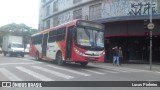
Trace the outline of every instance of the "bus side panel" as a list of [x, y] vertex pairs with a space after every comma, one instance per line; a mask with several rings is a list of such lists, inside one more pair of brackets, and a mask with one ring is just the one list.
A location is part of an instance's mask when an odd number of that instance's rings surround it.
[[[42, 52], [42, 48], [40, 44], [38, 45], [31, 45], [29, 53], [30, 56], [35, 57], [38, 50], [39, 54], [43, 53]], [[41, 56], [41, 55], [40, 54], [40, 56]]]
[[57, 51], [61, 50], [60, 49], [57, 43], [55, 42], [51, 42], [53, 43], [48, 43], [47, 52], [47, 57], [51, 58], [51, 59], [55, 60], [56, 58]]
[[65, 51], [66, 45], [64, 40], [60, 42], [57, 42], [57, 44], [62, 54], [62, 57], [64, 61], [65, 59]]

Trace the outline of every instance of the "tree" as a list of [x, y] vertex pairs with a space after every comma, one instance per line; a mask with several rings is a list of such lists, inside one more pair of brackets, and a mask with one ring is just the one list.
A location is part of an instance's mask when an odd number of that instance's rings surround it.
[[27, 39], [25, 41], [27, 42], [32, 34], [36, 33], [37, 32], [39, 31], [36, 29], [34, 29], [30, 27], [25, 25], [26, 24], [22, 24], [10, 23], [12, 24], [8, 24], [4, 26], [0, 27], [0, 45], [2, 42], [3, 36], [8, 35], [8, 34], [11, 35], [21, 36], [25, 35], [25, 39]]

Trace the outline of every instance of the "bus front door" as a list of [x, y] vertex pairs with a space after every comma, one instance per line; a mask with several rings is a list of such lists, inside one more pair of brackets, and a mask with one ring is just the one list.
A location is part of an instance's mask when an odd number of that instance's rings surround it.
[[67, 37], [66, 44], [66, 50], [65, 55], [66, 53], [66, 58], [71, 58], [72, 56], [72, 36], [73, 28], [75, 27], [72, 26], [70, 27], [68, 27]]
[[43, 37], [42, 50], [42, 57], [45, 57], [47, 52], [47, 44], [48, 34], [44, 34]]

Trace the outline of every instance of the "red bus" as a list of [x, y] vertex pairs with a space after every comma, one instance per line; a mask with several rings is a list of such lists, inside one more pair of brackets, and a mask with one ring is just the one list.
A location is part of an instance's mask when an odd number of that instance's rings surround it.
[[57, 64], [61, 65], [67, 62], [72, 62], [79, 63], [83, 66], [87, 65], [89, 63], [87, 62], [92, 62], [94, 61], [99, 62], [103, 62], [104, 60], [104, 53], [105, 55], [104, 46], [104, 26], [98, 23], [90, 21], [82, 20], [73, 20], [69, 22], [40, 32], [31, 36], [31, 42], [29, 54], [30, 55], [34, 57], [38, 60], [41, 59], [45, 60], [56, 61]]

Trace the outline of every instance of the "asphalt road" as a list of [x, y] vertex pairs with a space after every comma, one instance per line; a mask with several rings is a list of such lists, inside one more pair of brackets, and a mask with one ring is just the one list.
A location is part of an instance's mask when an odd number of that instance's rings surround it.
[[[0, 55], [0, 81], [160, 81], [160, 73], [155, 71], [151, 71], [135, 68], [127, 66], [128, 67], [120, 66], [116, 66], [101, 64], [93, 63], [89, 63], [88, 66], [84, 67], [79, 66], [81, 65], [75, 64], [67, 64], [63, 66], [59, 66], [55, 64], [52, 62], [41, 61], [37, 61], [33, 58], [28, 56], [23, 57], [25, 58], [17, 57], [5, 57], [2, 55]], [[77, 90], [82, 90], [80, 89], [87, 90], [96, 90], [100, 88], [74, 88]], [[71, 90], [71, 88], [54, 88], [55, 90], [60, 89]], [[14, 89], [16, 90], [20, 90], [22, 89], [16, 88]], [[107, 88], [101, 88], [101, 90], [105, 90]], [[46, 88], [49, 90], [54, 89], [52, 88]], [[4, 90], [4, 88], [0, 88], [0, 90]], [[146, 90], [145, 88], [140, 88], [143, 90], [143, 89]], [[152, 90], [155, 89], [157, 88], [152, 88]], [[42, 90], [37, 88], [36, 88], [38, 90]], [[109, 89], [113, 89], [114, 90], [115, 89], [111, 88]]]

